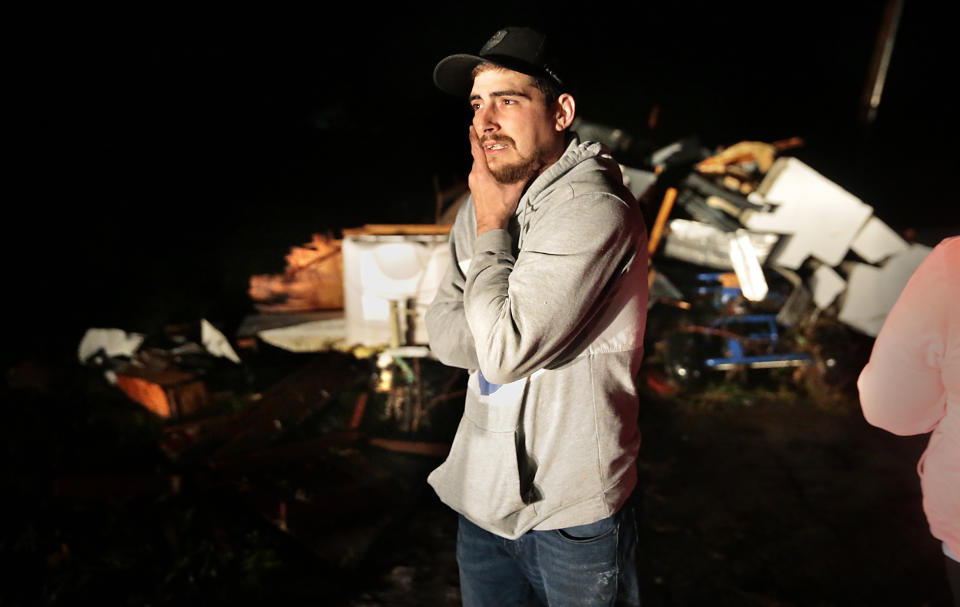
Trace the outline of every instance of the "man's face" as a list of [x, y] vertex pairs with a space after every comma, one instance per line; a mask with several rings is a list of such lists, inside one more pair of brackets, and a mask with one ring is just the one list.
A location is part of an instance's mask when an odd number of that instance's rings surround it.
[[476, 75], [470, 97], [470, 104], [474, 111], [472, 124], [478, 136], [491, 174], [501, 183], [515, 183], [529, 180], [558, 159], [563, 151], [564, 132], [557, 125], [555, 109], [545, 106], [543, 97], [530, 76], [506, 69], [489, 68]]

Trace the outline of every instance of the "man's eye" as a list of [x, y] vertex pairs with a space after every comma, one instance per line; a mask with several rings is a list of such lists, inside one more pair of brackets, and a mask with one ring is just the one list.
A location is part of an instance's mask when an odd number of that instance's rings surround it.
[[503, 104], [508, 105], [512, 105], [516, 104], [516, 101], [512, 99], [503, 99]]
[[471, 108], [473, 111], [477, 111], [480, 107], [480, 104], [478, 103], [473, 103], [472, 105], [471, 103]]

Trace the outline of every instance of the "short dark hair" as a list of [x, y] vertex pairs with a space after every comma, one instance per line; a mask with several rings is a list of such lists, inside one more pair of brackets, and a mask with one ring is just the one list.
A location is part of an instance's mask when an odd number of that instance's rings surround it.
[[[545, 105], [549, 107], [556, 103], [561, 93], [560, 88], [548, 78], [534, 75], [527, 74], [534, 80], [534, 85], [541, 93], [544, 98]], [[474, 78], [480, 73], [489, 69], [508, 70], [509, 68], [490, 62], [483, 62], [474, 67], [471, 74]]]

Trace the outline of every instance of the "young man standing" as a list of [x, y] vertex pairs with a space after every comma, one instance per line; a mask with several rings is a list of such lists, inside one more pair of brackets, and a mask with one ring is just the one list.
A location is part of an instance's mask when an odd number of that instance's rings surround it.
[[646, 232], [637, 203], [623, 185], [618, 165], [600, 144], [580, 141], [569, 129], [575, 115], [575, 101], [548, 54], [545, 36], [531, 29], [511, 27], [496, 32], [477, 55], [452, 55], [438, 63], [433, 76], [438, 88], [467, 100], [474, 111], [468, 135], [474, 162], [469, 178], [471, 196], [460, 210], [451, 234], [452, 263], [426, 318], [431, 346], [442, 362], [470, 370], [465, 410], [447, 460], [427, 479], [444, 502], [460, 513], [457, 551], [464, 605], [639, 605], [636, 572], [636, 527], [631, 507], [624, 507], [637, 482], [635, 462], [640, 440], [634, 379], [641, 359], [647, 297]]

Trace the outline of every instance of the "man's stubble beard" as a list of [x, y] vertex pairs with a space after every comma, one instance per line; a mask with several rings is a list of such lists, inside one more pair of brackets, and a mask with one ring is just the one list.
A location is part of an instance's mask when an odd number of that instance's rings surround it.
[[[541, 172], [545, 164], [543, 150], [536, 150], [531, 157], [523, 157], [517, 162], [496, 168], [489, 167], [490, 173], [498, 183], [506, 185], [529, 181]], [[493, 136], [485, 140], [501, 141], [508, 144], [516, 151], [515, 142], [511, 138], [504, 136]]]
[[489, 170], [496, 181], [502, 184], [514, 184], [520, 182], [527, 182], [537, 175], [543, 167], [543, 163], [538, 154], [537, 156], [525, 159], [519, 162], [494, 169]]

